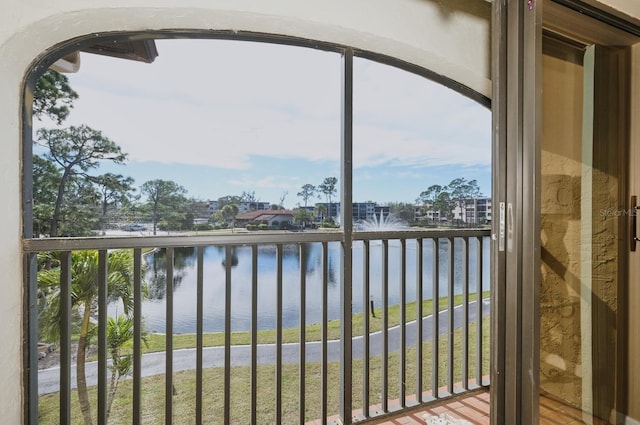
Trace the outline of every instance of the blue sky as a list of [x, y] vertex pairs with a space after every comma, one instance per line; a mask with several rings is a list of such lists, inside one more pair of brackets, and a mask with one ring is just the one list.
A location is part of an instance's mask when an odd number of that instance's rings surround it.
[[[295, 195], [305, 183], [318, 184], [327, 176], [340, 176], [340, 55], [333, 53], [296, 47], [223, 40], [168, 40], [157, 42], [159, 55], [152, 65], [82, 53], [80, 72], [69, 75], [72, 86], [81, 96], [65, 125], [88, 124], [119, 144], [130, 155], [127, 165], [103, 167], [103, 171], [117, 172], [134, 177], [137, 185], [156, 178], [173, 180], [185, 187], [189, 195], [204, 200], [253, 190], [261, 201], [277, 202], [286, 192], [284, 205], [290, 209], [303, 201]], [[490, 195], [491, 119], [490, 110], [457, 93], [414, 74], [363, 59], [356, 59], [354, 66], [354, 201], [413, 202], [422, 190], [433, 184], [444, 185], [457, 176], [477, 180], [484, 195]]]

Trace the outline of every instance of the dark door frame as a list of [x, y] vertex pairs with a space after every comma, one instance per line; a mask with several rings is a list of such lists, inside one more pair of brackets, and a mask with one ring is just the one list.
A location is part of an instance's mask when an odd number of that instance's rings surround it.
[[[540, 175], [542, 47], [543, 9], [542, 0], [494, 0], [492, 16], [493, 148], [493, 202], [496, 210], [493, 230], [492, 305], [491, 424], [537, 424], [539, 420], [539, 362], [540, 336], [539, 313], [540, 263]], [[640, 36], [640, 26], [579, 0], [550, 0], [556, 3], [633, 35]]]

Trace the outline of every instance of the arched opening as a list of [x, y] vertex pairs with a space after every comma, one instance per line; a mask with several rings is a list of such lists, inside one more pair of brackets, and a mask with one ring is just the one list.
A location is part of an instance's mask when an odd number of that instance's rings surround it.
[[[206, 423], [209, 414], [250, 422], [263, 414], [280, 422], [299, 416], [301, 422], [338, 416], [369, 418], [376, 414], [370, 405], [380, 403], [385, 414], [396, 401], [403, 407], [412, 400], [438, 399], [488, 384], [488, 305], [489, 235], [491, 216], [490, 190], [490, 137], [487, 99], [435, 73], [391, 58], [342, 46], [253, 34], [214, 34], [213, 39], [186, 40], [166, 34], [152, 41], [159, 55], [152, 63], [115, 59], [136, 36], [101, 39], [99, 45], [113, 47], [108, 55], [90, 40], [82, 41], [81, 56], [80, 72], [68, 76], [68, 84], [80, 94], [63, 126], [39, 113], [31, 137], [25, 138], [25, 200], [25, 242], [30, 261], [29, 298], [40, 296], [39, 310], [30, 311], [30, 362], [37, 363], [37, 342], [48, 338], [42, 328], [48, 316], [63, 329], [52, 341], [60, 355], [54, 374], [48, 366], [38, 373], [38, 388], [30, 387], [32, 411], [58, 418], [140, 418], [142, 405], [153, 405], [155, 419], [193, 415]], [[132, 306], [111, 302], [111, 252], [130, 252]], [[145, 376], [142, 336], [154, 330], [163, 334], [154, 350], [165, 353], [164, 379]], [[78, 296], [79, 255], [95, 251], [95, 290], [83, 305]], [[132, 347], [109, 351], [112, 326], [108, 321], [121, 308], [131, 320]], [[388, 222], [390, 214], [403, 223], [400, 228], [360, 228], [366, 221]], [[195, 405], [175, 402], [174, 394], [195, 385]], [[267, 365], [258, 366], [258, 340], [275, 350]], [[203, 353], [208, 346], [218, 346], [221, 368], [211, 367]], [[232, 364], [232, 355], [248, 337], [247, 363]], [[203, 389], [217, 385], [229, 390], [214, 402]], [[110, 366], [132, 354], [133, 369], [118, 371]], [[427, 328], [439, 329], [438, 320], [447, 321], [446, 334], [427, 337]], [[174, 348], [184, 348], [196, 357], [185, 366]], [[117, 393], [133, 395], [133, 411], [125, 408]], [[292, 367], [287, 347], [297, 344], [299, 360]], [[258, 391], [261, 386], [273, 390], [263, 407]], [[86, 317], [84, 330], [76, 328], [75, 315]], [[225, 335], [216, 342], [204, 341], [216, 331]], [[315, 343], [322, 347], [315, 357], [307, 357]], [[454, 324], [454, 317], [464, 312], [464, 324]], [[285, 407], [297, 396], [302, 406]], [[135, 47], [123, 56], [140, 55]], [[297, 373], [297, 385], [286, 384]], [[77, 373], [87, 381], [70, 379]]]

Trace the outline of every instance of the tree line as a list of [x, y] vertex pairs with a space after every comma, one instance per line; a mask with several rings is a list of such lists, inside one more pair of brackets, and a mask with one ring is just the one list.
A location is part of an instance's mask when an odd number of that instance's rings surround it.
[[427, 209], [437, 213], [439, 218], [447, 218], [448, 221], [453, 221], [454, 211], [458, 207], [461, 211], [465, 210], [469, 202], [480, 197], [481, 193], [476, 179], [468, 180], [464, 178], [454, 178], [448, 185], [442, 186], [438, 184], [429, 186], [425, 191], [421, 192], [415, 203], [422, 205]]
[[[97, 230], [105, 230], [108, 223], [114, 221], [130, 221], [134, 218], [147, 217], [153, 224], [153, 233], [163, 226], [169, 229], [192, 229], [194, 217], [208, 215], [207, 205], [187, 196], [186, 189], [172, 180], [154, 179], [144, 182], [138, 192], [134, 188], [134, 178], [120, 174], [99, 172], [102, 163], [125, 164], [128, 156], [120, 146], [101, 132], [86, 125], [62, 127], [78, 95], [71, 87], [66, 76], [49, 70], [38, 80], [34, 94], [33, 114], [36, 119], [50, 118], [57, 126], [37, 130], [32, 165], [33, 207], [33, 231], [36, 235], [63, 236], [86, 236]], [[99, 256], [97, 251], [88, 250], [71, 252], [72, 327], [77, 344], [76, 363], [77, 395], [85, 425], [94, 423], [85, 373], [88, 346], [97, 333], [94, 317], [98, 295], [97, 283]], [[110, 301], [119, 301], [123, 307], [123, 314], [107, 319], [107, 337], [110, 377], [108, 385], [108, 415], [120, 381], [131, 373], [133, 362], [131, 352], [122, 349], [132, 342], [134, 326], [132, 317], [134, 269], [131, 250], [113, 250], [108, 253], [108, 294]], [[56, 342], [60, 339], [60, 259], [57, 254], [41, 253], [38, 258], [38, 295], [39, 339]], [[476, 180], [456, 179], [446, 186], [433, 185], [419, 195], [418, 200], [433, 209], [445, 212], [479, 194]], [[309, 200], [315, 197], [323, 198], [330, 207], [337, 192], [337, 177], [327, 177], [319, 185], [305, 184], [297, 194], [307, 208]], [[226, 221], [237, 216], [237, 203], [256, 201], [255, 192], [244, 192], [240, 197], [231, 195], [221, 198], [220, 215]], [[413, 218], [413, 207], [399, 203], [393, 207], [398, 211], [410, 211]], [[283, 208], [286, 191], [277, 206]]]
[[[83, 236], [104, 228], [108, 220], [118, 213], [138, 216], [144, 214], [152, 218], [154, 234], [158, 224], [178, 227], [187, 225], [191, 228], [197, 201], [186, 197], [186, 190], [176, 182], [160, 179], [150, 180], [142, 184], [138, 194], [133, 187], [133, 178], [119, 174], [98, 172], [101, 163], [125, 164], [128, 156], [118, 145], [99, 131], [86, 125], [63, 127], [63, 123], [68, 116], [78, 95], [70, 86], [67, 77], [49, 69], [37, 82], [33, 102], [33, 114], [36, 119], [48, 118], [55, 123], [55, 128], [41, 128], [36, 132], [32, 171], [33, 232], [37, 235], [62, 236]], [[122, 307], [122, 313], [107, 319], [107, 354], [110, 361], [106, 412], [108, 418], [120, 381], [132, 373], [133, 359], [130, 350], [124, 349], [133, 341], [134, 331], [132, 312], [134, 296], [134, 264], [132, 250], [114, 250], [108, 252], [108, 272], [107, 281], [109, 302], [118, 301]], [[97, 285], [99, 254], [94, 250], [71, 252], [71, 309], [72, 329], [76, 346], [76, 372], [77, 397], [84, 424], [92, 425], [94, 420], [85, 371], [85, 366], [91, 341], [98, 334], [94, 315], [97, 309], [98, 289]], [[61, 321], [60, 254], [43, 252], [38, 255], [38, 340], [57, 344], [60, 340], [60, 327]], [[143, 342], [146, 341], [146, 331], [142, 328]], [[143, 295], [148, 290], [143, 282]]]
[[[387, 202], [391, 214], [408, 224], [419, 224], [420, 219], [416, 219], [416, 206], [422, 206], [423, 214], [427, 211], [436, 212], [435, 216], [444, 218], [453, 222], [454, 210], [458, 208], [463, 211], [471, 200], [479, 198], [481, 194], [477, 180], [468, 180], [464, 178], [455, 178], [447, 185], [431, 185], [417, 197], [414, 204], [403, 202]], [[297, 195], [304, 203], [305, 210], [308, 206], [308, 201], [316, 196], [321, 200], [323, 195], [330, 209], [333, 198], [337, 191], [337, 177], [327, 177], [318, 186], [308, 183], [303, 185]], [[322, 205], [317, 206], [320, 215], [327, 212]], [[298, 214], [307, 218], [308, 214], [301, 211]], [[423, 216], [420, 221], [434, 220]]]
[[125, 164], [127, 160], [127, 153], [123, 152], [120, 146], [101, 132], [86, 125], [61, 127], [79, 95], [71, 88], [67, 77], [49, 69], [38, 81], [34, 92], [33, 113], [36, 119], [47, 117], [55, 123], [57, 127], [38, 129], [34, 138], [33, 173], [33, 231], [35, 235], [62, 236], [87, 236], [98, 230], [104, 231], [109, 223], [146, 220], [152, 222], [154, 235], [159, 227], [171, 230], [192, 229], [194, 216], [205, 212], [206, 208], [200, 200], [187, 197], [186, 189], [172, 180], [155, 179], [144, 182], [137, 192], [134, 187], [134, 178], [120, 174], [98, 172], [102, 163]]

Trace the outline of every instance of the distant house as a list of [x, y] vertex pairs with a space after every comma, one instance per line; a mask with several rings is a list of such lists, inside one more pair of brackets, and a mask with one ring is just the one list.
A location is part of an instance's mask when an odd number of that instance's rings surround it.
[[375, 215], [375, 209], [377, 205], [373, 202], [352, 202], [352, 213], [353, 221], [355, 222], [371, 220]]
[[463, 207], [457, 205], [452, 211], [454, 220], [459, 220], [465, 223], [471, 223], [475, 224], [486, 223], [491, 223], [492, 217], [492, 201], [490, 197], [480, 197], [466, 200]]
[[[236, 204], [240, 213], [243, 213], [253, 211], [270, 209], [271, 202], [249, 201], [242, 201]], [[213, 214], [225, 204], [219, 200], [213, 201], [208, 201], [208, 208], [209, 214]]]
[[262, 209], [238, 214], [235, 218], [236, 222], [236, 225], [240, 227], [250, 223], [254, 223], [265, 224], [269, 226], [287, 224], [293, 224], [294, 218], [294, 213], [289, 210], [280, 210]]
[[317, 210], [319, 207], [323, 207], [324, 211], [324, 218], [335, 218], [340, 217], [341, 210], [340, 207], [340, 203], [338, 202], [334, 202], [330, 203], [316, 203], [315, 206]]

